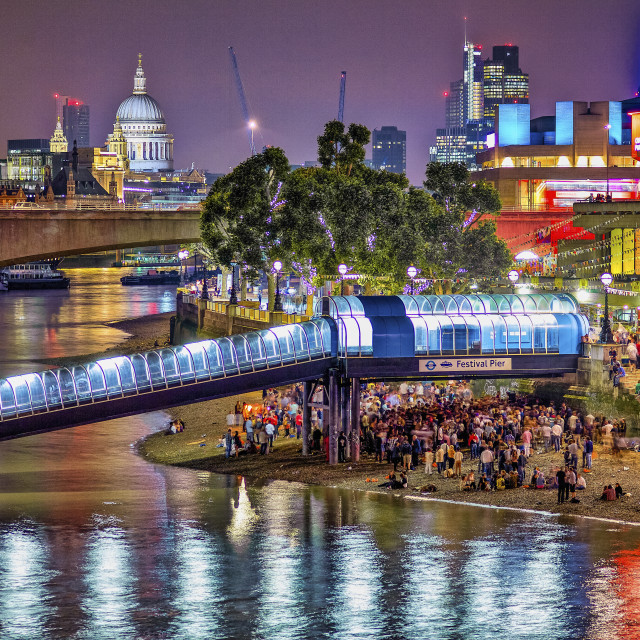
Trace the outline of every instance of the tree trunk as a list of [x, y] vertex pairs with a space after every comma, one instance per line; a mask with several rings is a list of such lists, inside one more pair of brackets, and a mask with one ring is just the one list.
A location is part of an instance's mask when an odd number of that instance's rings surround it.
[[237, 283], [240, 295], [240, 301], [247, 301], [247, 285], [242, 268], [238, 265], [238, 283]]
[[268, 294], [268, 310], [273, 311], [275, 298], [275, 279], [273, 274], [269, 273], [267, 274]]

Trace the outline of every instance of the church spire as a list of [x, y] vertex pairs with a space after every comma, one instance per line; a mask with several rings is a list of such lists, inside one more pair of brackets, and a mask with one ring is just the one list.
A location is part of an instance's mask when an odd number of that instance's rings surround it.
[[138, 55], [138, 65], [135, 76], [134, 81], [134, 87], [133, 94], [146, 94], [146, 80], [142, 66], [142, 55], [140, 52]]

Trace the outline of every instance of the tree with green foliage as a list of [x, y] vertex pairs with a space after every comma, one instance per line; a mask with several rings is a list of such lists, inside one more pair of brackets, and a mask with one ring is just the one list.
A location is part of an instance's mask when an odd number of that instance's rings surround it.
[[364, 167], [364, 145], [369, 141], [369, 130], [361, 125], [351, 124], [346, 131], [342, 123], [333, 121], [326, 124], [324, 134], [318, 138], [318, 155], [323, 167], [301, 169], [291, 172], [284, 152], [277, 148], [268, 149], [238, 165], [232, 172], [216, 181], [203, 205], [202, 238], [212, 257], [223, 266], [237, 260], [251, 278], [262, 272], [270, 274], [274, 259], [283, 261], [283, 270], [297, 272], [307, 284], [318, 285], [322, 275], [337, 274], [338, 265], [343, 262], [366, 283], [375, 283], [375, 289], [397, 294], [407, 282], [406, 269], [412, 263], [438, 290], [442, 281], [466, 280], [470, 277], [498, 277], [511, 265], [511, 258], [504, 242], [495, 236], [495, 223], [477, 221], [486, 213], [496, 214], [500, 209], [500, 200], [494, 188], [483, 182], [473, 180], [464, 165], [431, 163], [428, 167], [425, 185], [432, 193], [409, 187], [405, 176]]
[[365, 158], [365, 151], [364, 146], [370, 142], [370, 131], [363, 125], [351, 123], [346, 130], [343, 123], [337, 119], [327, 123], [323, 134], [317, 138], [318, 144], [318, 158], [323, 169], [334, 169], [338, 173], [344, 173], [350, 175], [355, 165], [362, 165]]
[[226, 175], [216, 180], [203, 204], [201, 221], [202, 239], [214, 259], [222, 265], [228, 265], [233, 261], [238, 261], [245, 266], [251, 276], [257, 276], [259, 271], [270, 271], [273, 260], [278, 257], [279, 231], [282, 226], [280, 194], [283, 182], [289, 176], [289, 164], [283, 150], [274, 147], [249, 158]]
[[425, 187], [433, 193], [433, 199], [441, 206], [441, 210], [434, 221], [434, 231], [429, 258], [429, 271], [434, 278], [452, 280], [463, 279], [468, 286], [468, 278], [501, 277], [512, 264], [512, 257], [504, 241], [495, 235], [496, 226], [494, 221], [485, 221], [479, 225], [480, 220], [485, 214], [500, 215], [501, 203], [498, 192], [489, 184], [481, 180], [475, 180], [463, 163], [442, 163], [432, 162], [427, 165]]

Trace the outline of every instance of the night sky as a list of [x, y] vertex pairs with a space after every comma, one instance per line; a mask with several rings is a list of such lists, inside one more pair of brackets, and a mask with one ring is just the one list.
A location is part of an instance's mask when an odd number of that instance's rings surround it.
[[184, 0], [180, 1], [94, 0], [3, 2], [0, 113], [0, 154], [6, 153], [6, 138], [50, 137], [55, 125], [54, 91], [79, 98], [91, 106], [91, 144], [100, 146], [111, 131], [118, 104], [131, 94], [138, 52], [142, 52], [148, 92], [159, 102], [175, 140], [175, 168], [194, 166], [223, 173], [250, 153], [229, 61], [228, 45], [235, 47], [252, 116], [257, 120], [256, 145], [281, 145], [292, 164], [315, 159], [316, 139], [326, 121], [337, 117], [340, 71], [347, 70], [345, 122], [361, 122], [371, 129], [390, 124], [407, 130], [407, 172], [412, 183], [421, 184], [436, 127], [444, 126], [444, 91], [462, 75], [463, 16], [467, 16], [468, 40], [481, 44], [488, 56], [493, 45], [510, 42], [520, 47], [520, 67], [530, 75], [532, 117], [554, 113], [555, 100], [618, 100], [632, 97], [640, 83], [639, 0], [379, 0]]

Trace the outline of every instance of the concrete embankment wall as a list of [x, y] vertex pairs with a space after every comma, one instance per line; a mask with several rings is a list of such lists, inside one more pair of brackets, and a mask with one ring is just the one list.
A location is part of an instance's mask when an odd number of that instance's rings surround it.
[[[176, 318], [172, 329], [171, 340], [172, 344], [180, 344], [199, 339], [214, 338], [234, 334], [265, 329], [285, 323], [285, 314], [281, 312], [263, 313], [264, 319], [257, 319], [240, 315], [240, 307], [233, 305], [216, 305], [220, 310], [213, 310], [207, 307], [206, 301], [177, 293]], [[304, 316], [297, 316], [296, 321], [303, 321], [308, 318]]]

